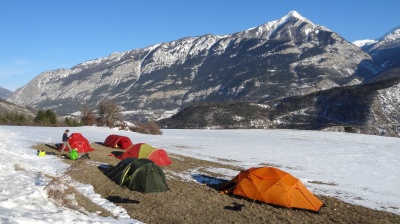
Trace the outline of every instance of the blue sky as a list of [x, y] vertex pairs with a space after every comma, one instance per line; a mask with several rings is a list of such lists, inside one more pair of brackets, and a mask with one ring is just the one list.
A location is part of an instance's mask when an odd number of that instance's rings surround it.
[[255, 0], [242, 1], [234, 0], [89, 0], [0, 0], [0, 86], [12, 91], [23, 86], [44, 71], [62, 68], [70, 68], [82, 62], [110, 55], [113, 52], [120, 52], [149, 46], [162, 42], [167, 42], [190, 36], [199, 36], [207, 34], [213, 34], [224, 35], [248, 29], [281, 18], [294, 9], [304, 17], [310, 20], [315, 24], [322, 25], [338, 33], [350, 42], [362, 39], [374, 39], [378, 38], [393, 28], [400, 26], [400, 0]]

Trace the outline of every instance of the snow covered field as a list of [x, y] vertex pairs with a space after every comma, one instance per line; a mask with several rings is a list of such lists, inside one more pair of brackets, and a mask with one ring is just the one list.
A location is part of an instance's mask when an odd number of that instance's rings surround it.
[[[268, 164], [279, 168], [300, 179], [312, 193], [336, 197], [347, 202], [379, 210], [400, 214], [400, 191], [398, 187], [400, 183], [400, 138], [394, 138], [344, 133], [294, 130], [163, 130], [163, 135], [155, 136], [95, 127], [70, 128], [70, 133], [80, 132], [91, 142], [103, 142], [109, 134], [118, 134], [130, 137], [133, 143], [144, 142], [172, 153], [218, 162], [232, 160], [229, 163], [245, 168]], [[81, 192], [90, 197], [97, 203], [117, 216], [119, 218], [101, 217], [94, 213], [87, 215], [65, 208], [59, 208], [48, 199], [44, 188], [49, 181], [44, 174], [55, 176], [60, 174], [68, 167], [60, 160], [53, 156], [38, 157], [30, 147], [40, 143], [59, 143], [65, 128], [4, 126], [0, 126], [0, 192], [0, 223], [141, 223], [129, 217], [125, 210], [102, 198], [94, 192], [90, 185], [77, 184]], [[228, 179], [233, 177], [238, 173], [224, 170], [218, 170], [214, 172], [223, 172]]]

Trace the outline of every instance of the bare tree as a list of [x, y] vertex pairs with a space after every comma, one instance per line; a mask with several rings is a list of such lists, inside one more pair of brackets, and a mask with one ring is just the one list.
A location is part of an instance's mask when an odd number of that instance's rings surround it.
[[114, 127], [117, 121], [121, 121], [122, 119], [121, 110], [119, 106], [115, 103], [109, 100], [102, 100], [98, 105], [98, 110], [100, 122], [102, 125], [106, 125], [108, 127]]
[[84, 125], [94, 125], [96, 121], [96, 117], [94, 113], [92, 108], [90, 108], [87, 104], [83, 104], [81, 107], [81, 123]]

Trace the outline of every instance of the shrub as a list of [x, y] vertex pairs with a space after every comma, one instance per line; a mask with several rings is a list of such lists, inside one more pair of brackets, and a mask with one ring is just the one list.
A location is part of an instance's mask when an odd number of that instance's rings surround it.
[[40, 125], [45, 126], [53, 126], [57, 124], [57, 117], [55, 113], [50, 109], [49, 109], [45, 111], [44, 110], [40, 110], [38, 111], [36, 116], [34, 119], [35, 122]]
[[144, 134], [161, 135], [162, 133], [160, 126], [155, 122], [154, 121], [150, 121], [146, 123], [141, 123], [135, 124], [135, 127], [131, 127], [130, 130], [136, 132]]
[[354, 133], [356, 133], [357, 132], [355, 128], [352, 126], [345, 126], [344, 129], [345, 132]]
[[64, 122], [65, 122], [66, 125], [70, 127], [74, 127], [81, 126], [81, 124], [77, 120], [69, 118], [65, 118]]

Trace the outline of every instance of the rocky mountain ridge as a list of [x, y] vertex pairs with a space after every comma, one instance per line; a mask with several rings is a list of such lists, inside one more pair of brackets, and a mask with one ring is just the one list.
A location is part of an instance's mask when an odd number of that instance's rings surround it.
[[25, 106], [17, 105], [15, 104], [2, 99], [0, 99], [0, 118], [1, 116], [1, 115], [10, 114], [21, 114], [27, 116], [33, 117], [36, 115], [36, 111], [32, 108]]
[[158, 119], [167, 116], [195, 103], [202, 102], [241, 101], [255, 102], [281, 99], [292, 96], [299, 96], [335, 87], [355, 85], [365, 83], [375, 78], [383, 70], [373, 62], [370, 56], [353, 44], [348, 42], [338, 34], [322, 26], [315, 25], [297, 12], [293, 11], [280, 19], [240, 32], [224, 36], [210, 35], [183, 38], [178, 40], [120, 53], [114, 53], [107, 57], [85, 62], [70, 69], [59, 69], [42, 73], [25, 86], [19, 89], [8, 99], [13, 102], [38, 108], [50, 108], [60, 114], [65, 114], [77, 111], [83, 103], [94, 107], [103, 99], [115, 101], [136, 117]]
[[389, 70], [393, 68], [397, 68], [400, 67], [400, 26], [393, 29], [388, 32], [383, 36], [377, 40], [359, 41], [355, 43], [364, 51], [370, 55], [374, 61], [376, 63], [384, 70]]

